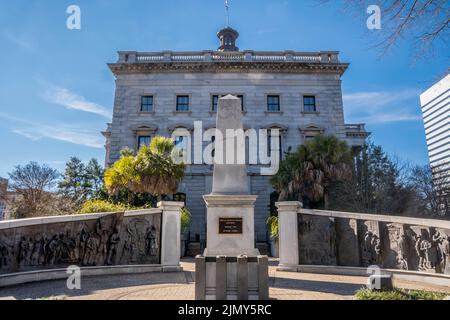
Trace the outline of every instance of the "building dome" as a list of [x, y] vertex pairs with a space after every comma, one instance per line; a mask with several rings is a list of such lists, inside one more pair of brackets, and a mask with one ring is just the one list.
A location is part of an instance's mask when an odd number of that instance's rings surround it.
[[223, 51], [221, 52], [228, 51], [232, 52], [235, 51], [239, 51], [239, 49], [236, 45], [236, 41], [239, 36], [239, 33], [235, 30], [229, 27], [220, 30], [217, 35], [220, 41], [220, 46], [217, 51]]

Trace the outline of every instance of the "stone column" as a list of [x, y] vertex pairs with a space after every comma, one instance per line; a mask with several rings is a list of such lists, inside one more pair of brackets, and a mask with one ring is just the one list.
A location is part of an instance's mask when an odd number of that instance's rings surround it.
[[171, 266], [178, 267], [180, 263], [180, 252], [181, 230], [181, 210], [184, 206], [184, 202], [170, 202], [164, 201], [158, 203], [158, 208], [162, 209], [161, 248], [161, 264], [164, 266]]
[[298, 209], [303, 206], [300, 202], [292, 201], [294, 202], [281, 202], [275, 203], [278, 209], [279, 225], [279, 254], [280, 258], [279, 267], [280, 270], [294, 270], [299, 263], [299, 254], [298, 231]]

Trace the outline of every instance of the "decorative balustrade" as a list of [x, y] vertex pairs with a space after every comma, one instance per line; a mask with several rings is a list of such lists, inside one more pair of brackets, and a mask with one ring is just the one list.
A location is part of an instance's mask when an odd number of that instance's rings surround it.
[[346, 124], [345, 127], [346, 131], [349, 132], [366, 132], [365, 128], [365, 124]]
[[365, 130], [365, 124], [346, 124], [345, 127], [346, 136], [350, 138], [362, 138], [364, 139], [366, 138], [371, 134]]
[[253, 61], [260, 61], [277, 62], [282, 62], [286, 61], [286, 56], [276, 55], [255, 55], [251, 58], [253, 58]]
[[[311, 63], [312, 62], [322, 62], [322, 58], [319, 56], [312, 56], [304, 55], [300, 55], [298, 56], [293, 56], [293, 60], [299, 62]], [[328, 61], [323, 61], [326, 62], [330, 62]]]
[[141, 56], [137, 56], [136, 58], [137, 62], [154, 62], [163, 61], [164, 57], [165, 56], [153, 55], [143, 55]]
[[217, 61], [242, 61], [244, 58], [244, 56], [239, 54], [232, 54], [234, 55], [227, 54], [221, 55], [223, 54], [215, 54], [213, 55], [212, 56], [212, 60]]
[[163, 52], [146, 53], [142, 52], [119, 52], [119, 63], [148, 63], [171, 62], [258, 62], [283, 62], [306, 63], [339, 63], [339, 52], [314, 52], [310, 53], [289, 51], [281, 52], [256, 52], [252, 51], [234, 52], [205, 51], [201, 52], [176, 52], [167, 51]]

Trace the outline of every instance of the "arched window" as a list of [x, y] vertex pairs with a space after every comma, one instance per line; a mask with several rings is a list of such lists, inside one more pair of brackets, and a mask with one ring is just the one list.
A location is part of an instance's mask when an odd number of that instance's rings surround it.
[[177, 161], [182, 161], [186, 164], [192, 164], [191, 151], [192, 145], [191, 136], [191, 132], [193, 128], [183, 125], [177, 125], [174, 127], [169, 127], [168, 130], [172, 132], [172, 138], [174, 141], [176, 148], [179, 152]]

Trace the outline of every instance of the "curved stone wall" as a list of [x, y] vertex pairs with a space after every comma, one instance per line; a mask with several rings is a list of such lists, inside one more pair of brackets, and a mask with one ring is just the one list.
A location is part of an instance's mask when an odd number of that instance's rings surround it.
[[298, 213], [298, 251], [299, 265], [322, 265], [360, 267], [366, 267], [376, 265], [384, 269], [394, 269], [418, 271], [445, 274], [450, 274], [450, 221], [374, 215], [354, 214], [350, 213], [300, 209]]
[[421, 274], [428, 277], [433, 274], [439, 277], [444, 283], [449, 283], [450, 267], [450, 221], [399, 216], [301, 209], [301, 202], [277, 202], [279, 217], [279, 240], [280, 270], [299, 270], [299, 267], [312, 267], [317, 266], [318, 270], [330, 266], [337, 270], [351, 270], [345, 267], [356, 268], [360, 271], [370, 266], [377, 266], [382, 269], [394, 271], [402, 276], [414, 273]]
[[152, 209], [140, 211], [82, 215], [15, 220], [0, 222], [0, 274], [4, 274], [39, 270], [63, 268], [72, 265], [83, 267], [125, 265], [157, 265], [161, 263], [162, 209]]

